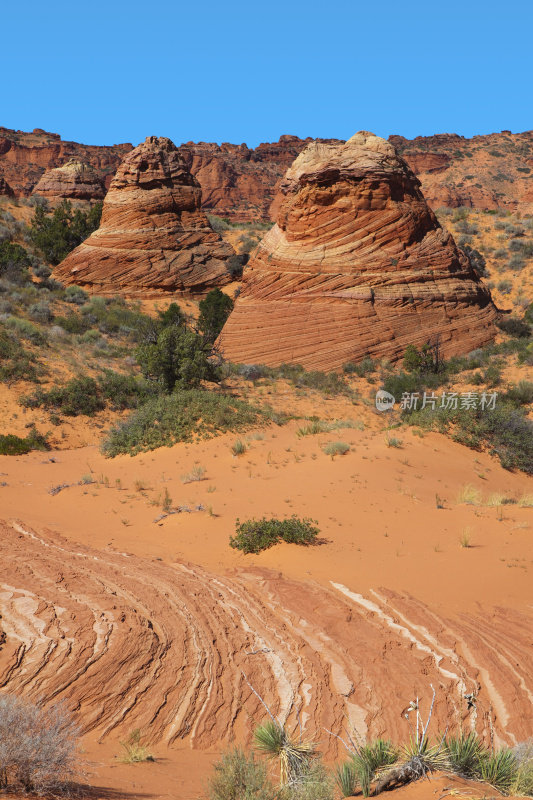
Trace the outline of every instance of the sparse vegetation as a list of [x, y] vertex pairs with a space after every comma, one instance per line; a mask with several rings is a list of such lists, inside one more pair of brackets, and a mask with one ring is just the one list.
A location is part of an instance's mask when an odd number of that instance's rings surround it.
[[53, 265], [57, 265], [77, 246], [99, 227], [102, 210], [102, 202], [96, 202], [87, 213], [79, 209], [74, 210], [70, 202], [65, 200], [50, 214], [43, 205], [38, 205], [35, 210], [35, 214], [31, 224], [30, 236], [31, 240], [40, 251], [45, 259]]
[[49, 447], [45, 437], [36, 430], [35, 427], [31, 427], [29, 434], [25, 437], [19, 437], [13, 434], [0, 434], [0, 455], [20, 455], [25, 454], [33, 450], [47, 450]]
[[0, 791], [25, 792], [43, 795], [68, 793], [72, 780], [76, 777], [79, 761], [77, 749], [80, 730], [64, 706], [60, 704], [47, 707], [5, 693], [0, 696]]
[[264, 517], [258, 520], [249, 520], [241, 523], [238, 519], [236, 523], [236, 535], [230, 538], [230, 547], [241, 550], [246, 554], [257, 553], [269, 548], [282, 540], [288, 543], [306, 545], [315, 544], [320, 530], [316, 526], [316, 521], [308, 518], [301, 519], [294, 515], [289, 518], [281, 520], [274, 518], [268, 519]]
[[212, 437], [218, 433], [244, 430], [268, 418], [263, 411], [241, 400], [225, 395], [198, 389], [185, 391], [176, 391], [169, 395], [164, 394], [148, 401], [123, 422], [114, 427], [109, 433], [102, 446], [105, 455], [114, 456], [124, 452], [132, 454], [165, 446], [170, 446], [178, 442]]
[[134, 729], [129, 735], [125, 741], [120, 742], [123, 751], [123, 755], [121, 759], [122, 763], [131, 764], [145, 762], [155, 760], [148, 747], [142, 743], [142, 737], [140, 729]]
[[337, 455], [344, 455], [350, 451], [350, 445], [345, 442], [336, 441], [338, 442], [330, 442], [324, 445], [323, 450], [324, 453], [332, 457], [332, 459]]

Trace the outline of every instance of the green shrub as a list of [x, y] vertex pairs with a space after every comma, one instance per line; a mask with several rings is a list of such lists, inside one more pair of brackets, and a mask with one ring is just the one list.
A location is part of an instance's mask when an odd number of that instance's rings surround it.
[[517, 407], [527, 405], [533, 403], [533, 382], [525, 380], [522, 380], [516, 385], [509, 388], [503, 396], [503, 400], [507, 400]]
[[98, 391], [102, 398], [106, 401], [108, 406], [114, 410], [134, 409], [139, 407], [149, 399], [158, 395], [157, 387], [146, 381], [131, 375], [126, 375], [114, 372], [110, 370], [106, 370], [103, 375], [98, 380]]
[[4, 329], [0, 328], [0, 380], [6, 381], [27, 380], [35, 380], [37, 376], [36, 361], [34, 355], [24, 349], [14, 335], [9, 333]]
[[471, 777], [475, 776], [479, 773], [480, 761], [486, 755], [486, 751], [475, 732], [471, 732], [467, 734], [461, 732], [460, 735], [447, 737], [445, 741], [445, 746], [449, 762], [453, 771], [466, 777]]
[[27, 319], [11, 316], [10, 315], [5, 322], [6, 327], [10, 328], [22, 337], [37, 345], [41, 345], [46, 343], [46, 338], [40, 329]]
[[236, 521], [236, 535], [230, 538], [230, 547], [241, 550], [245, 553], [258, 553], [276, 544], [281, 540], [290, 543], [305, 545], [314, 544], [320, 530], [311, 523], [316, 522], [308, 518], [300, 519], [294, 515], [290, 518], [282, 520], [274, 518], [268, 519], [264, 517], [258, 520], [249, 520], [245, 522]]
[[86, 319], [79, 314], [71, 311], [67, 316], [59, 316], [55, 317], [55, 323], [69, 333], [80, 335], [86, 332], [90, 327], [90, 325]]
[[38, 206], [31, 224], [30, 235], [31, 240], [41, 252], [46, 261], [54, 265], [58, 264], [75, 248], [99, 227], [102, 209], [102, 202], [95, 203], [87, 213], [78, 209], [74, 210], [71, 203], [64, 200], [50, 215], [43, 206]]
[[21, 245], [7, 241], [2, 241], [0, 244], [0, 277], [4, 277], [13, 283], [22, 284], [26, 282], [29, 278], [29, 274], [28, 269], [31, 265], [31, 261], [27, 252]]
[[170, 393], [176, 386], [182, 389], [198, 387], [202, 381], [216, 382], [220, 380], [220, 371], [210, 358], [212, 348], [200, 336], [185, 328], [175, 325], [170, 325], [162, 328], [155, 341], [147, 341], [137, 347], [136, 354], [144, 376], [158, 382]]
[[376, 366], [372, 359], [367, 355], [362, 361], [356, 364], [350, 361], [343, 365], [343, 372], [346, 374], [354, 374], [354, 373], [360, 377], [366, 377], [366, 375], [371, 374], [376, 371]]
[[223, 432], [241, 431], [250, 428], [259, 421], [267, 418], [261, 410], [233, 397], [198, 389], [183, 391], [176, 391], [169, 395], [164, 394], [149, 400], [126, 420], [110, 431], [102, 447], [104, 454], [111, 457], [125, 452], [132, 454], [174, 444], [181, 441], [192, 441], [199, 438], [208, 438]]
[[350, 445], [344, 442], [336, 441], [338, 442], [330, 442], [324, 445], [323, 450], [326, 455], [330, 455], [333, 459], [337, 455], [344, 455], [350, 451]]
[[100, 394], [96, 381], [92, 378], [84, 376], [79, 378], [74, 378], [64, 385], [55, 387], [47, 391], [39, 390], [32, 395], [21, 399], [22, 404], [29, 408], [42, 407], [59, 410], [67, 416], [85, 415], [90, 416], [106, 407], [105, 403]]
[[233, 308], [233, 300], [219, 289], [215, 288], [209, 292], [204, 299], [200, 301], [199, 306], [198, 329], [207, 340], [213, 343], [220, 333], [227, 319]]
[[531, 327], [524, 321], [516, 317], [505, 317], [497, 322], [498, 327], [503, 331], [508, 334], [515, 337], [531, 337]]
[[256, 761], [253, 754], [247, 755], [241, 748], [237, 747], [232, 750], [223, 754], [219, 762], [214, 765], [214, 774], [208, 779], [208, 800], [271, 800], [275, 795], [275, 791], [267, 776], [267, 772], [265, 764]]
[[518, 776], [518, 764], [514, 753], [510, 750], [505, 748], [487, 756], [480, 761], [479, 772], [479, 777], [484, 781], [490, 784], [505, 793], [509, 792], [516, 781]]
[[45, 450], [49, 448], [45, 437], [32, 427], [27, 437], [22, 438], [12, 434], [0, 435], [0, 455], [18, 455], [25, 454], [33, 450]]

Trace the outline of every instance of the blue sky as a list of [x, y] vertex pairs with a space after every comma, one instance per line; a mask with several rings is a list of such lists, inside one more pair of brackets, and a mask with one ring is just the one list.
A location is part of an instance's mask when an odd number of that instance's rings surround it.
[[393, 132], [409, 137], [452, 131], [467, 136], [509, 129], [516, 132], [533, 128], [532, 3], [467, 0], [442, 2], [367, 0], [308, 2], [271, 0], [263, 3], [163, 0], [113, 0], [26, 2], [6, 2], [0, 15], [1, 40], [0, 126], [27, 130], [39, 127], [62, 134], [62, 138], [94, 144], [137, 143], [150, 134], [170, 136], [177, 144], [189, 140], [245, 142], [250, 146], [278, 139], [281, 134], [346, 138], [362, 128], [386, 137]]

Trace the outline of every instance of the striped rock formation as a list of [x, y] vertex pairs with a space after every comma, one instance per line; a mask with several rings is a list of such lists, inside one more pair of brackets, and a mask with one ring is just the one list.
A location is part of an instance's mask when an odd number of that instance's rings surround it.
[[175, 145], [167, 138], [148, 137], [143, 143], [127, 154], [115, 175], [105, 199], [100, 228], [70, 254], [55, 270], [55, 277], [65, 283], [74, 283], [103, 293], [123, 291], [129, 294], [140, 294], [182, 291], [199, 293], [232, 280], [226, 263], [234, 254], [233, 250], [211, 227], [201, 207], [201, 189], [197, 180], [191, 175]]
[[92, 166], [76, 159], [72, 159], [60, 167], [48, 170], [43, 174], [32, 193], [52, 199], [56, 199], [102, 200], [105, 195], [105, 188], [102, 178]]
[[299, 363], [307, 368], [330, 370], [365, 357], [398, 359], [408, 345], [439, 341], [444, 356], [467, 352], [487, 343], [493, 337], [496, 312], [489, 292], [447, 231], [442, 229], [419, 189], [420, 183], [389, 142], [362, 131], [343, 144], [311, 143], [294, 161], [281, 184], [282, 197], [276, 223], [255, 250], [245, 271], [242, 291], [219, 339], [225, 357], [240, 363]]

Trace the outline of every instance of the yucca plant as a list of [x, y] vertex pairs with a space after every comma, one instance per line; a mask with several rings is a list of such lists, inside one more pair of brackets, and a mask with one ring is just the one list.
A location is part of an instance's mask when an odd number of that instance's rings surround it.
[[257, 748], [271, 759], [278, 758], [280, 767], [280, 787], [296, 783], [308, 772], [311, 761], [316, 751], [316, 747], [314, 743], [308, 741], [294, 740], [283, 725], [273, 720], [265, 723], [257, 728], [254, 735]]
[[357, 778], [353, 760], [349, 760], [340, 765], [337, 765], [335, 769], [335, 781], [343, 797], [349, 797], [353, 795], [355, 791], [357, 780]]
[[451, 736], [446, 738], [444, 744], [451, 769], [455, 772], [466, 777], [473, 776], [479, 773], [481, 759], [485, 756], [486, 751], [476, 732], [471, 732], [467, 734], [461, 733], [457, 736]]
[[389, 740], [377, 739], [359, 747], [353, 758], [353, 763], [355, 771], [356, 779], [360, 785], [363, 796], [368, 797], [370, 794], [370, 785], [376, 773], [380, 770], [395, 763], [398, 757], [398, 751]]
[[516, 781], [518, 776], [518, 763], [514, 754], [510, 749], [504, 748], [482, 759], [480, 763], [479, 775], [482, 780], [490, 784], [504, 793], [508, 793], [511, 789]]

